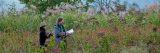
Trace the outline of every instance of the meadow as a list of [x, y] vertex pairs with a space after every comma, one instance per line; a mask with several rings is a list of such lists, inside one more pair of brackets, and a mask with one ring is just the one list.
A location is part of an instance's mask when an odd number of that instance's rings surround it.
[[[115, 13], [111, 13], [108, 15], [97, 14], [93, 16], [89, 16], [85, 13], [80, 13], [76, 11], [67, 11], [62, 13], [53, 15], [48, 17], [46, 20], [47, 24], [47, 28], [46, 26], [48, 32], [53, 32], [55, 23], [56, 23], [56, 19], [60, 16], [64, 17], [65, 22], [65, 26], [67, 30], [68, 30], [72, 28], [76, 31], [71, 36], [66, 38], [67, 42], [67, 44], [68, 45], [64, 45], [63, 41], [61, 44], [61, 52], [64, 53], [113, 53], [160, 53], [160, 13], [156, 12], [147, 12], [139, 14], [135, 13], [128, 13], [124, 21], [119, 20], [119, 18]], [[26, 14], [16, 15], [0, 16], [0, 53], [43, 53], [43, 52], [39, 47], [39, 33], [40, 19], [39, 14], [29, 13], [24, 13]], [[54, 35], [49, 39], [48, 43], [48, 47], [45, 48], [46, 53], [53, 53], [53, 49], [55, 45], [54, 39]], [[63, 47], [67, 46], [67, 50], [65, 51]]]

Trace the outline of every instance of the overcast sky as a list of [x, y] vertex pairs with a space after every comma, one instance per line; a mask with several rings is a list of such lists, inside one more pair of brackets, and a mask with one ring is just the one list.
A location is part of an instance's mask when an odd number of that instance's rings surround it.
[[9, 5], [15, 4], [15, 8], [18, 10], [22, 9], [22, 7], [23, 9], [25, 5], [20, 3], [20, 1], [18, 0], [0, 0], [0, 10], [1, 10], [3, 9], [1, 8], [6, 9], [10, 6]]

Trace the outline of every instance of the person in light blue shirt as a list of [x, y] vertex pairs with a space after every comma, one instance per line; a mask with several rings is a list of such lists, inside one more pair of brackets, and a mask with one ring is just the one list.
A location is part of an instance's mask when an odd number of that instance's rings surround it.
[[59, 49], [60, 42], [61, 42], [63, 38], [65, 43], [66, 43], [66, 42], [65, 38], [69, 35], [71, 34], [67, 33], [66, 32], [66, 31], [63, 25], [64, 23], [64, 22], [63, 18], [58, 18], [57, 22], [55, 26], [55, 35], [56, 47], [57, 48]]

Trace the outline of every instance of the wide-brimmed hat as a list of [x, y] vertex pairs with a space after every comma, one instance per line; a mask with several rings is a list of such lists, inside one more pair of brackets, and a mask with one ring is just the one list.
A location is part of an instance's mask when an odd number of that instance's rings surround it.
[[44, 21], [40, 23], [40, 26], [46, 26], [46, 22]]

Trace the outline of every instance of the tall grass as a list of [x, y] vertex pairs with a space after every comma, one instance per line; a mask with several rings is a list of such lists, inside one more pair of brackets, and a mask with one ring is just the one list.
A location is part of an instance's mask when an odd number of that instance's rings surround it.
[[7, 16], [3, 18], [0, 18], [0, 31], [37, 31], [38, 28], [40, 23], [40, 19], [39, 19], [38, 15], [33, 16], [27, 15], [20, 15], [18, 16]]
[[[152, 12], [144, 15], [142, 18], [146, 17], [145, 19], [139, 20], [139, 16], [140, 18], [141, 16], [129, 14], [126, 16], [126, 20], [125, 23], [121, 22], [118, 17], [118, 16], [114, 14], [106, 15], [96, 14], [98, 15], [90, 16], [86, 15], [86, 13], [78, 13], [74, 11], [68, 11], [66, 12], [61, 13], [58, 15], [53, 15], [47, 18], [46, 23], [47, 21], [47, 27], [46, 25], [47, 31], [52, 31], [54, 30], [54, 26], [58, 17], [63, 17], [65, 21], [65, 25], [66, 29], [70, 29], [73, 28], [75, 29], [75, 33], [71, 36], [73, 37], [68, 37], [67, 42], [67, 52], [72, 53], [76, 53], [74, 52], [81, 53], [131, 53], [129, 52], [136, 53], [134, 52], [146, 53], [150, 52], [154, 53], [158, 53], [160, 52], [160, 48], [159, 29], [160, 25], [159, 13]], [[42, 52], [43, 53], [43, 50], [40, 49], [38, 43], [39, 45], [39, 36], [38, 32], [40, 23], [40, 19], [38, 14], [33, 15], [27, 14], [21, 14], [23, 15], [11, 16], [9, 15], [5, 17], [0, 17], [0, 45], [1, 45], [0, 49], [0, 53], [19, 53], [23, 52], [30, 53], [38, 53]], [[44, 49], [48, 52], [52, 52], [55, 44], [54, 40], [54, 36], [53, 36], [49, 39], [51, 40], [49, 43], [47, 48]], [[155, 32], [151, 29], [155, 27], [156, 26], [157, 27], [157, 31]], [[117, 30], [115, 33], [114, 29], [116, 26]], [[64, 48], [62, 48], [63, 53], [64, 52]], [[63, 47], [64, 46], [63, 44], [65, 43], [62, 43]], [[143, 24], [139, 24], [139, 23], [143, 23]], [[140, 26], [143, 25], [144, 24], [144, 26]], [[138, 25], [137, 23], [138, 21]]]

